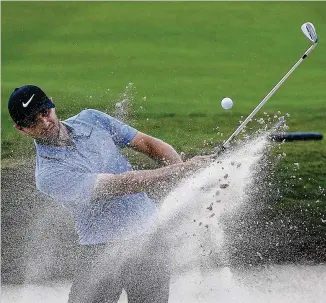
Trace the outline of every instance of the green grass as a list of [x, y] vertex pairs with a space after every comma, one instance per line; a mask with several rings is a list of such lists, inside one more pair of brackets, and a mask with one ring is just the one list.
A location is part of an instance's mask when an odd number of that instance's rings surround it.
[[[300, 31], [302, 22], [311, 21], [316, 25], [320, 39], [320, 44], [267, 103], [259, 115], [264, 111], [274, 116], [279, 111], [291, 114], [288, 124], [291, 131], [316, 131], [326, 134], [325, 70], [326, 60], [323, 38], [326, 34], [326, 4], [322, 2], [2, 2], [2, 77], [1, 82], [2, 114], [2, 160], [7, 161], [34, 154], [31, 140], [20, 135], [13, 127], [7, 111], [7, 100], [13, 88], [25, 84], [37, 84], [56, 100], [58, 117], [64, 119], [85, 108], [112, 109], [130, 81], [135, 85], [133, 109], [135, 113], [131, 123], [140, 130], [169, 142], [179, 151], [195, 153], [225, 139], [232, 133], [242, 116], [246, 116], [262, 99], [299, 58], [310, 44]], [[288, 156], [284, 160], [280, 175], [286, 179], [291, 173], [286, 168], [297, 162], [302, 163], [300, 173], [311, 193], [310, 199], [318, 197], [318, 186], [325, 187], [326, 173], [326, 142], [296, 143], [281, 146]], [[220, 101], [225, 95], [234, 99], [234, 108], [227, 112], [221, 108]], [[306, 190], [296, 183], [296, 192], [289, 194], [299, 198]]]

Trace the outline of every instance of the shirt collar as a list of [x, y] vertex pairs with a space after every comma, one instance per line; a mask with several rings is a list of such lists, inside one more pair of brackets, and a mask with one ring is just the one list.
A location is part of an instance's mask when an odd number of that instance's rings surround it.
[[79, 115], [78, 115], [61, 122], [69, 129], [67, 130], [71, 131], [73, 137], [90, 137], [91, 134], [93, 130], [93, 126], [87, 123], [79, 121], [78, 119]]

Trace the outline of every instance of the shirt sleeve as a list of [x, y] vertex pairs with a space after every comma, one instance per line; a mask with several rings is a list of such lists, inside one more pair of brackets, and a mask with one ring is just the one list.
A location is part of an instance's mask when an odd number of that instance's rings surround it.
[[100, 111], [94, 110], [91, 111], [96, 115], [96, 122], [98, 123], [104, 128], [109, 131], [115, 144], [116, 144], [121, 147], [124, 147], [129, 144], [136, 135], [138, 131], [138, 130], [107, 114]]
[[97, 175], [92, 173], [86, 173], [74, 170], [74, 169], [61, 166], [55, 166], [55, 171], [48, 167], [46, 170], [39, 171], [36, 175], [36, 185], [39, 190], [45, 194], [53, 198], [59, 202], [66, 206], [73, 206], [84, 205], [90, 203], [92, 198], [93, 189], [96, 181]]

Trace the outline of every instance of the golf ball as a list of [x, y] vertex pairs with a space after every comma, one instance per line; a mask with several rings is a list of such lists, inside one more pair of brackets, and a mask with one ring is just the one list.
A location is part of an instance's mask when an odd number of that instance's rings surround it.
[[233, 102], [231, 98], [227, 97], [225, 98], [223, 98], [221, 102], [221, 106], [225, 109], [231, 109], [233, 105]]

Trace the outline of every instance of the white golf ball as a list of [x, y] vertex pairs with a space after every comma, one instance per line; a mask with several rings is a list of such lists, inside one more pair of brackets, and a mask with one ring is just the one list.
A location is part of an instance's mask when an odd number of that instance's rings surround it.
[[233, 102], [231, 98], [225, 97], [227, 98], [223, 98], [221, 102], [221, 106], [225, 109], [231, 109], [233, 105]]

